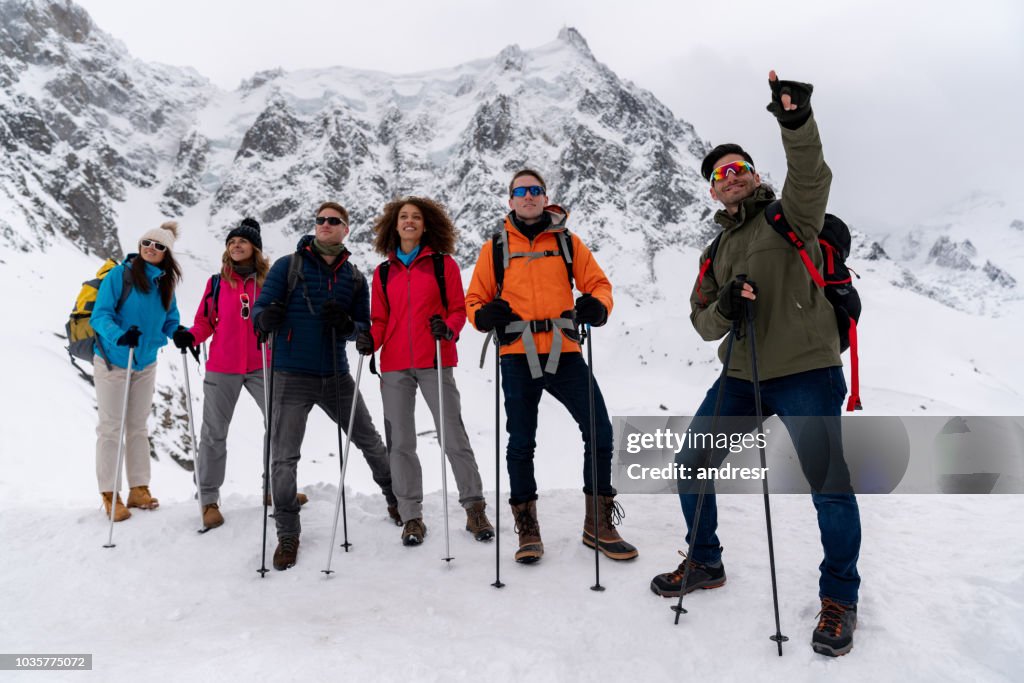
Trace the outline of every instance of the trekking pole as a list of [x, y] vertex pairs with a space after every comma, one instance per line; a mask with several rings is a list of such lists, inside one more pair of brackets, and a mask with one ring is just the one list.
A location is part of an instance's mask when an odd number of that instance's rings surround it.
[[[680, 615], [688, 611], [681, 606], [686, 592], [687, 581], [693, 564], [692, 556], [694, 551], [701, 515], [703, 502], [705, 498], [707, 485], [709, 480], [705, 477], [701, 481], [698, 493], [693, 526], [690, 530], [690, 539], [684, 565], [684, 570], [681, 582], [679, 598], [676, 605], [671, 608], [676, 614], [674, 624], [678, 626]], [[709, 430], [712, 435], [716, 434], [724, 396], [724, 388], [731, 359], [735, 339], [739, 331], [739, 321], [733, 321], [727, 340], [727, 347], [719, 382], [715, 405]], [[702, 465], [706, 471], [711, 463], [713, 452], [711, 446], [705, 446], [706, 456]]]
[[271, 452], [271, 426], [272, 368], [268, 370], [268, 366], [272, 365], [273, 333], [269, 333], [260, 339], [264, 393], [264, 413], [265, 433], [263, 461], [264, 466], [263, 475], [263, 504], [264, 512], [263, 517], [262, 550], [261, 555], [262, 559], [261, 568], [257, 570], [263, 579], [268, 571], [266, 564], [267, 533], [268, 521], [268, 509], [270, 502], [270, 474]]
[[[345, 507], [344, 482], [348, 463], [356, 410], [359, 396], [359, 385], [365, 356], [360, 354], [358, 362], [347, 434], [342, 459], [338, 494], [331, 538], [328, 548], [328, 555], [327, 568], [321, 572], [329, 575], [333, 573], [331, 569], [331, 562], [333, 555], [333, 543], [335, 542], [338, 523], [338, 515], [340, 509], [343, 519], [343, 525], [344, 541], [341, 545], [347, 553], [351, 545], [348, 540], [347, 529], [347, 515]], [[340, 385], [336, 380], [336, 390], [338, 405], [337, 409], [339, 422], [338, 426], [339, 448], [341, 450], [341, 440], [342, 436], [340, 423], [341, 411], [341, 394]], [[337, 378], [337, 360], [335, 354], [335, 375]], [[332, 329], [332, 338], [336, 338], [336, 334]]]
[[[759, 381], [754, 323], [754, 311], [753, 302], [748, 299], [744, 300], [747, 326], [747, 332], [750, 342], [751, 368], [755, 402], [755, 410], [759, 439], [760, 466], [765, 475], [762, 479], [762, 486], [766, 520], [766, 524], [776, 632], [769, 638], [777, 643], [779, 657], [782, 657], [782, 643], [788, 641], [788, 637], [781, 634], [779, 606], [769, 495], [767, 480], [767, 471], [763, 422], [764, 422]], [[739, 275], [738, 279], [745, 279], [744, 275]]]
[[194, 422], [187, 357], [187, 348], [181, 349], [186, 400], [187, 416], [192, 446], [194, 450], [194, 471], [200, 516], [200, 527], [196, 532], [203, 533], [211, 530], [204, 525], [203, 510], [200, 469], [201, 465], [201, 459], [199, 451], [199, 445], [195, 435]]
[[496, 588], [501, 588], [506, 585], [500, 580], [500, 512], [502, 504], [500, 497], [500, 435], [501, 431], [500, 420], [500, 344], [496, 333], [494, 334], [495, 354], [495, 375], [494, 379], [495, 387], [495, 481], [496, 485], [495, 520], [495, 561], [496, 576], [495, 581], [491, 585]]
[[438, 427], [441, 452], [442, 486], [442, 498], [445, 534], [445, 556], [443, 560], [449, 564], [453, 559], [450, 553], [449, 529], [447, 483], [445, 437], [444, 427], [443, 378], [441, 350], [441, 340], [436, 338], [436, 348], [438, 391]]
[[[134, 356], [134, 347], [129, 346], [129, 350], [126, 374], [124, 394], [122, 406], [122, 415], [118, 443], [118, 453], [115, 471], [115, 477], [111, 491], [111, 498], [109, 514], [110, 520], [108, 541], [103, 548], [111, 548], [116, 547], [112, 540], [117, 501], [125, 448], [124, 440], [125, 436], [127, 410], [128, 406], [130, 385]], [[130, 329], [139, 329], [133, 325]]]
[[593, 516], [593, 526], [595, 573], [595, 583], [590, 590], [600, 592], [606, 589], [600, 584], [599, 571], [599, 548], [600, 544], [598, 518], [598, 504], [597, 467], [597, 448], [595, 402], [592, 344], [592, 329], [590, 324], [585, 324], [581, 340], [587, 346], [588, 366], [588, 388], [591, 468]]

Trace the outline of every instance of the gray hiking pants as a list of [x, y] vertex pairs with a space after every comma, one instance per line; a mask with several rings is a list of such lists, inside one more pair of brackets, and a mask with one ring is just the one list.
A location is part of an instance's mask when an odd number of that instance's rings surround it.
[[[219, 503], [219, 491], [224, 482], [227, 456], [226, 441], [230, 424], [240, 394], [244, 386], [265, 416], [264, 387], [262, 369], [245, 374], [206, 372], [203, 383], [204, 395], [203, 415], [199, 451], [198, 475], [201, 494], [201, 505]], [[257, 458], [250, 458], [252, 462], [262, 462], [262, 451]]]
[[[127, 370], [114, 366], [108, 370], [106, 361], [96, 354], [93, 359], [98, 415], [96, 450], [96, 470], [98, 489], [100, 493], [119, 490], [121, 486], [120, 478], [115, 484], [115, 477]], [[150, 447], [147, 428], [147, 419], [152, 409], [157, 362], [141, 370], [133, 370], [129, 382], [129, 393], [125, 426], [125, 457], [124, 464], [129, 487], [150, 485]]]
[[[433, 416], [435, 428], [440, 429], [438, 422], [438, 381], [436, 368], [426, 368], [381, 373], [381, 388], [385, 420], [385, 429], [390, 455], [391, 471], [401, 519], [405, 521], [422, 517], [422, 469], [416, 452], [417, 440], [414, 414], [417, 386], [422, 393]], [[461, 415], [461, 403], [452, 368], [444, 368], [443, 373], [445, 449], [459, 492], [460, 503], [465, 507], [483, 500], [481, 479], [473, 451]]]
[[[318, 406], [347, 432], [353, 397], [357, 398], [354, 424], [351, 436], [353, 444], [361, 450], [371, 470], [373, 479], [380, 487], [389, 505], [395, 505], [387, 450], [374, 426], [361, 395], [355, 395], [355, 383], [351, 375], [347, 373], [337, 378], [276, 371], [273, 376], [272, 419], [272, 456], [271, 477], [277, 534], [279, 538], [299, 536], [301, 531], [296, 486], [296, 472], [308, 416], [313, 406]], [[340, 416], [338, 393], [340, 387]]]

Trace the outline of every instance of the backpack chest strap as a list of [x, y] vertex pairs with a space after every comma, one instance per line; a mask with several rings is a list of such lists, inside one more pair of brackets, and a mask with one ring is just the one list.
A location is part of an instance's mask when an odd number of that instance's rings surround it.
[[[514, 339], [522, 339], [532, 379], [539, 379], [543, 373], [556, 374], [563, 345], [563, 336], [570, 330], [575, 330], [575, 321], [569, 318], [551, 318], [547, 319], [524, 321], [515, 321], [505, 326], [504, 335], [514, 335]], [[537, 332], [556, 332], [552, 337], [552, 342], [547, 361], [542, 371], [540, 365], [540, 360], [533, 334]]]

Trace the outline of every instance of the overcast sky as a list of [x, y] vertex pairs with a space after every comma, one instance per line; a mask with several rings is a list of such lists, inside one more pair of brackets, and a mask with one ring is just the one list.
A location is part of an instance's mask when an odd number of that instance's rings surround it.
[[912, 1], [892, 0], [657, 2], [652, 0], [505, 2], [488, 0], [376, 1], [370, 2], [199, 0], [80, 0], [101, 29], [119, 38], [139, 59], [193, 67], [219, 85], [232, 90], [255, 71], [278, 67], [288, 70], [339, 65], [399, 73], [416, 72], [491, 56], [513, 42], [527, 49], [552, 41], [563, 25], [578, 28], [598, 60], [655, 95], [711, 142], [735, 141], [749, 149], [759, 167], [781, 180], [785, 167], [777, 130], [763, 106], [768, 102], [767, 71], [773, 67], [784, 77], [815, 84], [814, 101], [828, 160], [834, 171], [831, 209], [867, 229], [902, 226], [936, 216], [944, 207], [978, 191], [991, 193], [1024, 210], [1021, 194], [1024, 152], [1024, 3], [1016, 0]]

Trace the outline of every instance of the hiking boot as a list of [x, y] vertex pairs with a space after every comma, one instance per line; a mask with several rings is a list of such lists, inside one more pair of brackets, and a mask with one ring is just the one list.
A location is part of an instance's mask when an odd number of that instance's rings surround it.
[[130, 488], [126, 506], [130, 508], [134, 507], [151, 510], [159, 507], [159, 503], [158, 499], [152, 496], [148, 486], [135, 486]]
[[826, 597], [821, 599], [821, 609], [817, 616], [819, 620], [818, 624], [812, 635], [812, 648], [816, 653], [828, 656], [835, 657], [844, 655], [852, 649], [853, 643], [853, 633], [857, 624], [857, 612], [856, 605], [845, 605]]
[[[625, 517], [620, 505], [616, 503], [613, 496], [599, 496], [598, 501], [598, 550], [611, 559], [616, 560], [629, 560], [638, 557], [638, 552], [636, 548], [622, 539], [615, 527]], [[584, 544], [591, 548], [595, 545], [594, 539], [593, 496], [586, 493], [586, 510], [582, 540]]]
[[393, 521], [396, 526], [403, 526], [403, 524], [398, 509], [397, 505], [388, 505], [387, 508], [389, 518]]
[[426, 526], [419, 517], [406, 522], [401, 536], [403, 545], [408, 546], [416, 546], [422, 544], [426, 533]]
[[[131, 516], [131, 512], [125, 507], [119, 494], [117, 494], [116, 503], [114, 507], [114, 521], [118, 522], [126, 520]], [[105, 514], [110, 517], [111, 502], [113, 495], [111, 491], [101, 493], [105, 510]]]
[[296, 563], [299, 544], [299, 537], [295, 536], [288, 536], [280, 539], [273, 556], [273, 565], [276, 570], [285, 570], [295, 565]]
[[494, 529], [485, 512], [486, 503], [483, 501], [478, 501], [471, 504], [466, 510], [467, 515], [466, 530], [473, 534], [476, 541], [487, 541], [494, 537]]
[[[726, 577], [723, 564], [720, 560], [716, 566], [693, 562], [688, 575], [686, 593], [699, 589], [711, 589], [721, 587], [726, 581]], [[678, 552], [685, 559], [674, 571], [657, 575], [651, 582], [650, 587], [655, 594], [665, 597], [678, 597], [687, 562], [684, 552]]]
[[515, 554], [515, 561], [525, 564], [537, 563], [543, 555], [543, 544], [541, 538], [539, 524], [536, 511], [536, 499], [516, 505], [510, 503], [515, 521], [515, 530], [519, 538], [519, 547]]
[[219, 512], [219, 508], [218, 504], [214, 503], [203, 506], [203, 524], [206, 529], [212, 529], [221, 526], [224, 522], [223, 515]]
[[[298, 492], [297, 495], [297, 500], [300, 506], [304, 505], [308, 502], [308, 498], [305, 493]], [[271, 494], [268, 493], [265, 498], [265, 503], [268, 507], [273, 505]]]

